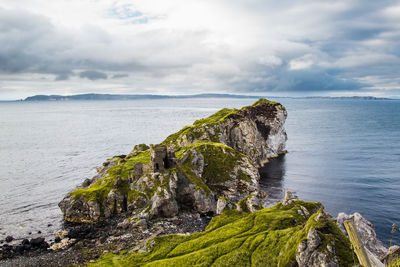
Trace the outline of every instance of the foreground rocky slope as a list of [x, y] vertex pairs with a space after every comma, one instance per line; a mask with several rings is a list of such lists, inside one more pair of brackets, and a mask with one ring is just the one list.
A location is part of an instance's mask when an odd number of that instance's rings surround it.
[[93, 266], [100, 266], [229, 266], [352, 266], [357, 264], [357, 258], [353, 253], [351, 246], [347, 238], [324, 210], [323, 206], [319, 203], [296, 200], [290, 200], [278, 204], [273, 207], [252, 213], [247, 213], [235, 210], [225, 210], [222, 215], [214, 217], [204, 232], [187, 235], [171, 235], [157, 237], [144, 242], [131, 250], [122, 252], [118, 255], [110, 253], [105, 254]]
[[225, 207], [238, 205], [243, 210], [255, 211], [260, 208], [260, 201], [265, 195], [260, 191], [258, 167], [267, 162], [269, 158], [285, 152], [286, 133], [283, 126], [287, 115], [285, 108], [278, 103], [262, 99], [252, 105], [241, 109], [223, 109], [208, 118], [196, 121], [193, 125], [187, 126], [177, 133], [171, 135], [159, 145], [137, 145], [128, 156], [119, 156], [106, 161], [98, 171], [98, 175], [85, 181], [80, 188], [68, 194], [59, 204], [65, 219], [70, 222], [83, 223], [92, 223], [106, 219], [115, 214], [125, 213], [142, 218], [172, 217], [181, 212], [187, 211], [210, 215], [220, 213]]

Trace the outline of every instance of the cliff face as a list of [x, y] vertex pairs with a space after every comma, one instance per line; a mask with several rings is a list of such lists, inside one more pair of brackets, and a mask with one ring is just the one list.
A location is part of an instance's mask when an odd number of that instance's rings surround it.
[[111, 217], [114, 214], [125, 212], [142, 217], [173, 217], [180, 211], [191, 211], [203, 214], [211, 214], [220, 213], [227, 206], [235, 206], [239, 209], [253, 211], [261, 207], [259, 201], [265, 195], [260, 191], [258, 168], [267, 162], [269, 158], [285, 152], [286, 133], [283, 126], [287, 115], [284, 107], [278, 103], [261, 99], [252, 105], [241, 109], [224, 109], [205, 119], [196, 121], [193, 125], [187, 126], [177, 133], [171, 135], [159, 145], [139, 145], [127, 156], [115, 157], [107, 161], [98, 170], [98, 175], [84, 182], [81, 187], [67, 195], [59, 204], [65, 219], [71, 222], [94, 222]]
[[171, 135], [162, 143], [175, 148], [178, 152], [181, 148], [200, 141], [210, 142], [216, 142], [224, 144], [247, 156], [255, 166], [259, 167], [268, 162], [268, 158], [274, 157], [281, 153], [285, 152], [285, 145], [287, 138], [284, 125], [287, 115], [286, 109], [281, 104], [263, 99], [260, 99], [251, 106], [243, 108], [239, 110], [226, 108], [221, 110], [208, 118], [195, 121], [193, 125], [185, 127], [177, 133]]

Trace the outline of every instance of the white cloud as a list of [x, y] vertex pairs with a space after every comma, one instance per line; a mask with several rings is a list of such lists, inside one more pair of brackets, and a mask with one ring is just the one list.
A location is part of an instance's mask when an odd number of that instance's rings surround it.
[[301, 70], [310, 68], [313, 64], [314, 62], [312, 58], [312, 55], [308, 54], [307, 54], [303, 56], [292, 60], [289, 63], [289, 69], [294, 70]]

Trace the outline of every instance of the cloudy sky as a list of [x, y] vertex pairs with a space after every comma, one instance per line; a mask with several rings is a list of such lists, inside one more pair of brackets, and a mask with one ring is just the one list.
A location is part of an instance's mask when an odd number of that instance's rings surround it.
[[374, 1], [340, 0], [336, 1], [216, 0], [52, 0], [0, 0], [0, 99], [15, 99], [37, 94], [64, 94], [93, 93], [167, 94], [224, 93], [285, 96], [312, 95], [366, 95], [400, 97], [400, 3], [396, 1]]

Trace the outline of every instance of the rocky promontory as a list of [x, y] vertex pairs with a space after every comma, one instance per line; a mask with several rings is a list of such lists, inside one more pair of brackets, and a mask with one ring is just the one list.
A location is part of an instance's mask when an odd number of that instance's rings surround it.
[[79, 265], [110, 266], [314, 266], [359, 266], [358, 259], [348, 238], [343, 222], [352, 220], [367, 254], [374, 266], [384, 266], [383, 263], [400, 267], [400, 247], [394, 246], [388, 249], [378, 240], [373, 225], [359, 214], [348, 215], [341, 213], [336, 219], [329, 215], [321, 203], [298, 200], [289, 190], [284, 199], [274, 206], [266, 208], [263, 200], [268, 196], [260, 189], [258, 169], [272, 158], [284, 153], [287, 138], [284, 126], [287, 114], [285, 108], [279, 103], [261, 99], [252, 105], [238, 109], [223, 109], [207, 118], [199, 120], [169, 136], [159, 144], [137, 144], [129, 155], [116, 156], [103, 163], [94, 177], [86, 180], [59, 203], [65, 220], [64, 229], [56, 234], [53, 242], [49, 244], [42, 238], [24, 241], [19, 245], [11, 244], [12, 237], [6, 239], [7, 244], [0, 247], [0, 259], [4, 259], [5, 266], [62, 266]]
[[220, 214], [226, 206], [252, 211], [262, 208], [260, 200], [266, 196], [260, 189], [258, 168], [267, 162], [269, 158], [277, 156], [285, 151], [286, 134], [284, 124], [287, 114], [285, 109], [281, 104], [261, 99], [252, 105], [239, 109], [223, 109], [207, 118], [199, 120], [166, 138], [162, 143], [148, 146], [144, 144], [135, 146], [131, 154], [114, 157], [105, 162], [94, 178], [85, 180], [80, 187], [66, 196], [59, 204], [66, 221], [77, 223], [92, 223], [107, 219], [116, 214], [124, 213], [135, 218], [143, 218], [147, 219], [173, 217], [182, 212], [193, 212], [205, 215]]

